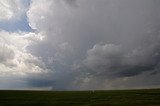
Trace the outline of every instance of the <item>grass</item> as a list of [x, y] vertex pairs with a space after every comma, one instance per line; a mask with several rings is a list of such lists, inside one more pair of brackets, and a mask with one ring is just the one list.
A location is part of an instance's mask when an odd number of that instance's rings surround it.
[[88, 91], [0, 91], [0, 106], [160, 106], [160, 89], [145, 89], [141, 90], [119, 90], [99, 91], [94, 91], [96, 92]]

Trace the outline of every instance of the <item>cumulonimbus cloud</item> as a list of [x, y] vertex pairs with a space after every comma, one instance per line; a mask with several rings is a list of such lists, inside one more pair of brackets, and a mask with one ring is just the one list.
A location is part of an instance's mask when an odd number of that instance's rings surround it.
[[[23, 42], [21, 49], [17, 49], [26, 57], [22, 62], [26, 68], [30, 65], [32, 66], [32, 70], [35, 70], [35, 67], [45, 72], [39, 73], [29, 73], [25, 80], [28, 86], [33, 87], [56, 89], [108, 89], [117, 88], [123, 85], [123, 88], [140, 87], [151, 87], [159, 85], [158, 77], [159, 75], [159, 44], [159, 23], [160, 19], [159, 10], [159, 0], [86, 0], [51, 0], [32, 0], [27, 14], [29, 24], [35, 31], [25, 36], [25, 40], [20, 40], [17, 42]], [[11, 49], [14, 53], [10, 52], [10, 45], [7, 45], [6, 54], [12, 54], [11, 56], [5, 57], [5, 55], [0, 55], [0, 60], [3, 60], [3, 64], [9, 60], [15, 59], [16, 52]], [[16, 44], [15, 48], [19, 47], [22, 44]], [[147, 79], [148, 78], [152, 79], [149, 82]], [[148, 83], [143, 83], [146, 79]], [[23, 51], [24, 47], [26, 51]], [[32, 58], [31, 60], [27, 58]], [[12, 37], [7, 38], [11, 39]]]

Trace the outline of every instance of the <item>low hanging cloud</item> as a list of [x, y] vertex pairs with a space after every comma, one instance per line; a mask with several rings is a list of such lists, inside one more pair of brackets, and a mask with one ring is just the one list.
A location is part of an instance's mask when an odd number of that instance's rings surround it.
[[137, 48], [129, 51], [127, 50], [126, 52], [123, 48], [123, 47], [112, 44], [98, 45], [100, 44], [95, 45], [92, 49], [88, 50], [86, 60], [85, 58], [84, 63], [89, 69], [90, 70], [91, 68], [92, 72], [91, 70], [90, 72], [98, 76], [103, 76], [108, 78], [111, 77], [130, 77], [138, 75], [146, 71], [151, 71], [151, 73], [154, 72], [157, 67], [158, 65], [159, 67], [159, 59], [160, 57], [159, 52], [159, 47], [160, 45], [154, 44], [155, 42], [153, 44], [149, 45], [148, 46], [148, 47]]

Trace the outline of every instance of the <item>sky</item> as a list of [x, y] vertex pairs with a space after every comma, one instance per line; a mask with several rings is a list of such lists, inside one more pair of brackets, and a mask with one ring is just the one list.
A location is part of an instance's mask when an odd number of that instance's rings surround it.
[[97, 90], [120, 89], [151, 88], [156, 88], [160, 87], [160, 9], [160, 0], [1, 0], [0, 3], [0, 89], [25, 90]]

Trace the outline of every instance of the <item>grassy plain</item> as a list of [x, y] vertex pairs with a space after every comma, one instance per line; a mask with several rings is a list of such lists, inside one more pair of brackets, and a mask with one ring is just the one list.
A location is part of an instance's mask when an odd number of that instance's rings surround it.
[[0, 106], [160, 106], [160, 89], [145, 89], [141, 90], [118, 90], [98, 91], [52, 91], [9, 91], [1, 90], [0, 93]]

